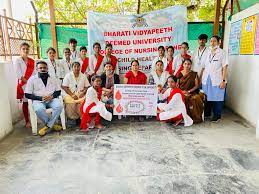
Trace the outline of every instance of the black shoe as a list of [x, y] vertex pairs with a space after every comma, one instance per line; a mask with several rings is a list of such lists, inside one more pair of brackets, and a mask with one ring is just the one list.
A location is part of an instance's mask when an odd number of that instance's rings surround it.
[[219, 117], [213, 117], [211, 120], [212, 123], [217, 123], [222, 119]]
[[76, 120], [68, 119], [66, 122], [66, 123], [69, 127], [73, 127], [76, 126]]
[[81, 123], [81, 119], [79, 118], [80, 119], [76, 119], [76, 125], [80, 125]]
[[204, 119], [211, 119], [211, 115], [208, 115], [204, 114]]
[[140, 122], [144, 122], [145, 118], [144, 120], [144, 117], [140, 116], [139, 119]]

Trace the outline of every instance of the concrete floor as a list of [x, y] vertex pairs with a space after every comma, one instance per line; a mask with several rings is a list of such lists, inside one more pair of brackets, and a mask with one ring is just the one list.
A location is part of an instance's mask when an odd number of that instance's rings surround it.
[[259, 193], [259, 139], [257, 142], [254, 135], [255, 129], [236, 116], [231, 113], [226, 113], [222, 122], [217, 124], [207, 122], [186, 128], [182, 127], [175, 128], [167, 124], [151, 121], [130, 123], [125, 121], [116, 121], [103, 131], [91, 131], [89, 135], [84, 135], [78, 131], [70, 130], [60, 133], [52, 133], [42, 138], [32, 135], [27, 129], [17, 126], [15, 131], [0, 144], [0, 194], [19, 193], [33, 194], [86, 193], [155, 193], [225, 193], [229, 194], [236, 193]]

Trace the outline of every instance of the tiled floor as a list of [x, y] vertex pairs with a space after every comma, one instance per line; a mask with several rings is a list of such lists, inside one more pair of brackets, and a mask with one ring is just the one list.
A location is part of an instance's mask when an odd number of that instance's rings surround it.
[[186, 128], [182, 127], [175, 128], [167, 124], [152, 121], [138, 122], [116, 121], [102, 131], [95, 130], [85, 135], [74, 129], [60, 133], [52, 133], [42, 138], [32, 135], [27, 129], [17, 126], [15, 131], [0, 144], [0, 194], [19, 193], [31, 194], [88, 193], [166, 193], [252, 193], [259, 193], [259, 144], [254, 135], [255, 129], [233, 114], [227, 113], [221, 123], [213, 124], [207, 122]]

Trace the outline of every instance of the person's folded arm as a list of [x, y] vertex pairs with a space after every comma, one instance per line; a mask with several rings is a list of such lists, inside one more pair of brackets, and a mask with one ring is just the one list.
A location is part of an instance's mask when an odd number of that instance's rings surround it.
[[27, 99], [36, 100], [42, 101], [42, 97], [41, 96], [37, 96], [33, 94], [25, 93], [25, 96]]
[[58, 98], [61, 94], [61, 90], [57, 90], [59, 91], [56, 91], [52, 94], [53, 98]]

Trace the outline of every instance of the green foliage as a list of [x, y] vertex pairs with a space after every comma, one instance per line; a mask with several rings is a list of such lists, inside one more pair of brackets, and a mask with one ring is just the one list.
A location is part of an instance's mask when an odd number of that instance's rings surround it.
[[[136, 0], [98, 0], [55, 0], [55, 8], [56, 22], [85, 22], [87, 15], [87, 11], [90, 10], [107, 13], [126, 14], [135, 14], [137, 9], [138, 1]], [[177, 5], [185, 5], [188, 9], [188, 18], [189, 22], [196, 21], [212, 21], [214, 18], [214, 8], [215, 0], [166, 0], [141, 0], [140, 9], [140, 13], [142, 13], [165, 8], [170, 6]], [[49, 13], [48, 0], [34, 0], [36, 6], [39, 12], [40, 22], [49, 22]], [[223, 7], [225, 0], [223, 0], [221, 6]]]

